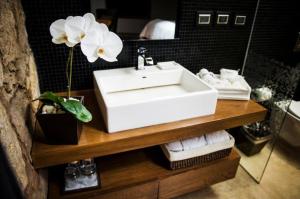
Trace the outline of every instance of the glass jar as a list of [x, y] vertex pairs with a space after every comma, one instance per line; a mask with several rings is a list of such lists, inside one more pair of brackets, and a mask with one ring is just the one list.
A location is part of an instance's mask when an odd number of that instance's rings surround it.
[[95, 165], [94, 160], [93, 158], [89, 158], [87, 159], [81, 160], [80, 168], [81, 174], [86, 175], [91, 175], [95, 173], [96, 171], [96, 163]]

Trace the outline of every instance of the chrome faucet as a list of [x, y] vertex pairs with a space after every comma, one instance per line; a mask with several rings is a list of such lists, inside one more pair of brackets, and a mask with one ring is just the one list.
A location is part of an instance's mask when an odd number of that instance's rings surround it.
[[136, 70], [144, 70], [145, 68], [145, 66], [149, 66], [154, 64], [153, 61], [152, 57], [146, 57], [146, 55], [147, 49], [143, 47], [139, 47], [137, 51], [138, 55], [138, 63], [136, 67]]

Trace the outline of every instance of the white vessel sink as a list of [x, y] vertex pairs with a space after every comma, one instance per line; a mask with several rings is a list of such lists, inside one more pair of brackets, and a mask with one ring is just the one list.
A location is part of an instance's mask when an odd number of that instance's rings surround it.
[[127, 68], [94, 71], [94, 87], [97, 100], [99, 105], [109, 133], [152, 125], [176, 121], [215, 113], [217, 98], [217, 91], [208, 85], [178, 63], [174, 62], [172, 69], [161, 69], [156, 66], [152, 66], [148, 67], [144, 70], [137, 70], [133, 67]]

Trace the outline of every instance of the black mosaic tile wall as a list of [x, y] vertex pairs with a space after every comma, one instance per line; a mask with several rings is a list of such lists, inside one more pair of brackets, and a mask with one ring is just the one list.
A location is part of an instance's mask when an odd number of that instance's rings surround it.
[[293, 96], [293, 100], [298, 101], [300, 101], [300, 83], [298, 82], [295, 92], [295, 95]]
[[299, 2], [294, 0], [261, 0], [259, 5], [250, 47], [250, 50], [258, 54], [294, 65], [295, 65], [297, 61], [300, 61], [300, 55], [292, 52], [299, 34], [300, 28], [300, 21]]
[[[175, 60], [193, 72], [198, 72], [200, 68], [205, 67], [214, 72], [218, 72], [223, 67], [236, 69], [241, 68], [250, 31], [256, 4], [256, 0], [181, 0], [179, 4], [178, 30], [178, 36], [180, 39], [173, 40], [147, 41], [128, 41], [124, 42], [124, 47], [116, 63], [110, 63], [100, 60], [93, 64], [89, 64], [79, 48], [75, 50], [73, 70], [73, 82], [72, 89], [83, 89], [92, 88], [92, 71], [95, 70], [134, 66], [137, 62], [136, 50], [139, 46], [143, 46], [149, 49], [149, 54], [153, 57], [155, 61], [164, 61]], [[24, 0], [22, 1], [26, 17], [26, 23], [30, 43], [34, 53], [38, 69], [41, 91], [47, 90], [60, 91], [64, 90], [66, 86], [65, 70], [68, 48], [63, 45], [56, 45], [51, 42], [51, 37], [49, 31], [50, 24], [55, 20], [61, 18], [65, 18], [70, 15], [82, 15], [89, 11], [89, 1], [75, 0], [53, 0], [49, 1], [41, 0]], [[233, 26], [214, 26], [198, 28], [195, 24], [195, 17], [198, 10], [218, 11], [229, 12], [232, 16], [235, 14], [242, 14], [247, 16], [247, 21], [246, 26], [241, 27]]]
[[297, 1], [291, 0], [282, 1], [280, 0], [261, 0], [259, 6], [249, 50], [245, 68], [245, 75], [247, 80], [253, 88], [264, 85], [272, 87], [276, 92], [276, 100], [291, 99], [295, 93], [296, 87], [299, 81], [300, 73], [300, 53], [293, 51], [300, 29], [300, 14], [297, 5]]

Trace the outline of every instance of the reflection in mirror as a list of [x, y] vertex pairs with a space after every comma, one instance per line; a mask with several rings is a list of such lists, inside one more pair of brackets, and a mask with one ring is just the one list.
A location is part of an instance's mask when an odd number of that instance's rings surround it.
[[124, 40], [145, 40], [168, 39], [172, 39], [176, 38], [175, 31], [176, 24], [177, 6], [177, 0], [142, 0], [144, 1], [136, 0], [127, 1], [121, 0], [90, 0], [91, 4], [91, 12], [95, 15], [98, 22], [104, 23], [108, 26], [110, 30], [116, 33]]
[[[260, 104], [267, 109], [267, 114], [264, 121], [258, 122], [244, 126], [235, 130], [233, 133], [236, 139], [236, 146], [241, 156], [240, 164], [257, 182], [261, 181], [268, 164], [270, 160], [275, 161], [281, 159], [284, 164], [288, 164], [288, 162], [282, 155], [279, 149], [278, 140], [282, 140], [290, 138], [292, 130], [291, 126], [297, 124], [294, 120], [287, 120], [287, 118], [291, 118], [288, 110], [300, 76], [300, 62], [294, 66], [290, 66], [284, 63], [257, 53], [253, 51], [249, 51], [245, 68], [244, 75], [251, 87], [252, 88], [251, 99]], [[282, 173], [287, 169], [283, 165], [275, 167], [271, 164], [272, 171], [278, 171], [274, 173]], [[295, 135], [293, 141], [296, 141]], [[290, 121], [290, 125], [286, 123]], [[252, 40], [253, 42], [257, 40]]]

